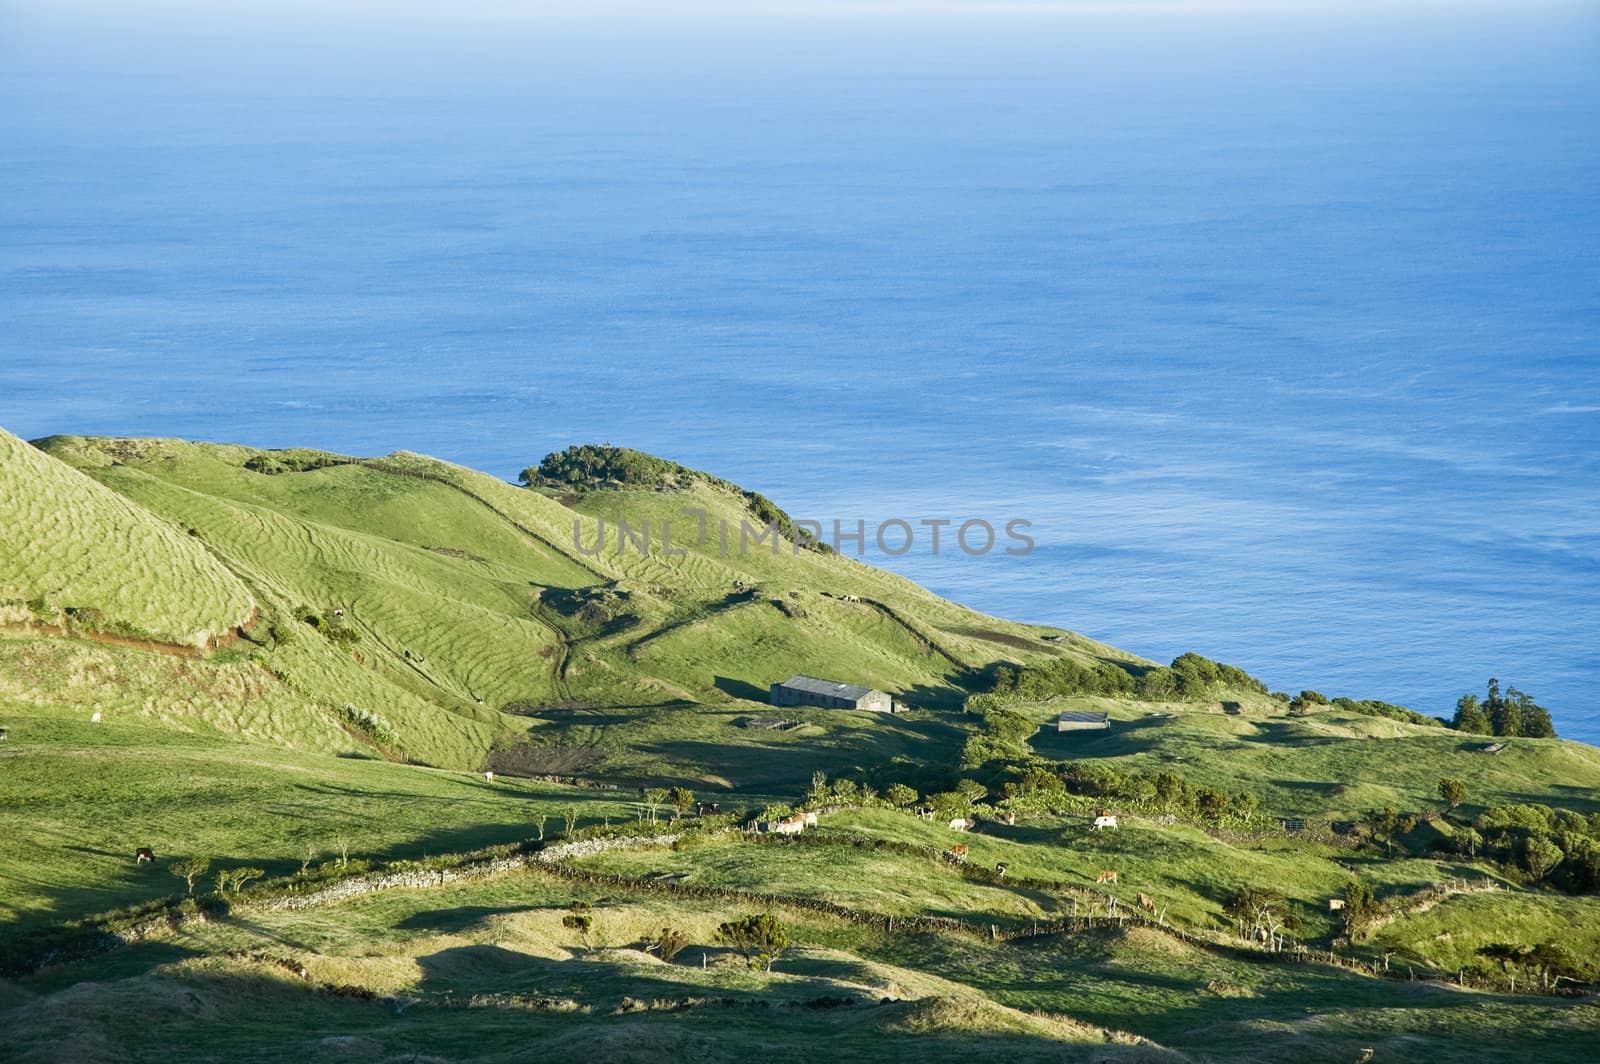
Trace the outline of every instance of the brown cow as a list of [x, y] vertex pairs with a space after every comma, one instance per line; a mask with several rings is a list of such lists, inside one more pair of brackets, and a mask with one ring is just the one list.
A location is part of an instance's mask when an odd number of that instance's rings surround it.
[[969, 849], [967, 845], [963, 844], [959, 844], [951, 847], [948, 852], [951, 858], [957, 863], [964, 864], [968, 858]]
[[1118, 882], [1118, 875], [1116, 871], [1112, 870], [1106, 870], [1099, 873], [1096, 879], [1097, 884], [1113, 883], [1114, 884]]
[[141, 864], [147, 862], [154, 862], [155, 858], [152, 849], [148, 847], [139, 847], [136, 851], [136, 864]]
[[1137, 900], [1140, 906], [1152, 914], [1156, 912], [1156, 905], [1152, 898], [1141, 892], [1137, 894]]

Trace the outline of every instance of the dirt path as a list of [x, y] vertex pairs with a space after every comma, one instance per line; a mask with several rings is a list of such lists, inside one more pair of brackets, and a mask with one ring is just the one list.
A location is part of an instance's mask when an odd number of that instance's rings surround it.
[[0, 623], [0, 632], [13, 634], [38, 635], [73, 639], [192, 659], [204, 658], [214, 650], [229, 648], [246, 639], [259, 618], [260, 610], [257, 606], [244, 623], [219, 636], [212, 636], [205, 647], [142, 639], [79, 627], [71, 624], [55, 625], [40, 623]]

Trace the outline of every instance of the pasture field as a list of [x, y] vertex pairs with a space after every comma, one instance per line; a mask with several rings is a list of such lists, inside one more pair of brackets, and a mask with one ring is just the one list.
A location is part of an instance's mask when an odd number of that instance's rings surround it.
[[1056, 732], [1046, 720], [1030, 744], [1041, 755], [1058, 760], [1089, 759], [1106, 762], [1125, 772], [1177, 771], [1195, 783], [1258, 793], [1264, 809], [1285, 817], [1353, 817], [1384, 806], [1414, 810], [1442, 807], [1436, 787], [1440, 777], [1460, 777], [1467, 785], [1466, 811], [1498, 803], [1539, 802], [1587, 813], [1600, 812], [1600, 748], [1558, 739], [1514, 738], [1500, 754], [1481, 753], [1494, 739], [1350, 713], [1332, 707], [1293, 717], [1279, 705], [1271, 709], [1251, 707], [1235, 717], [1214, 706], [1143, 704], [1104, 698], [1072, 698], [1058, 704], [1064, 708], [1105, 710], [1114, 724], [1104, 732]]
[[[1001, 665], [1150, 663], [1069, 632], [987, 618], [849, 558], [780, 544], [724, 553], [719, 537], [763, 509], [733, 485], [681, 471], [673, 485], [531, 490], [412, 453], [373, 459], [159, 440], [56, 437], [31, 447], [0, 439], [0, 959], [7, 1060], [518, 1060], [552, 1051], [614, 1061], [707, 1060], [878, 1060], [930, 1055], [984, 1061], [1565, 1061], [1600, 1057], [1600, 1005], [1583, 963], [1600, 954], [1600, 897], [1557, 892], [1583, 880], [1533, 872], [1529, 840], [1494, 841], [1501, 863], [1456, 852], [1450, 836], [1486, 806], [1529, 802], [1600, 814], [1600, 750], [1561, 740], [1516, 739], [1491, 756], [1484, 738], [1328, 708], [1298, 716], [1260, 691], [1219, 689], [1185, 703], [1075, 696], [1018, 704], [988, 719], [965, 702]], [[767, 685], [799, 671], [880, 686], [907, 709], [892, 715], [767, 705]], [[719, 925], [769, 909], [792, 940], [769, 973], [737, 953]], [[728, 814], [649, 823], [644, 791], [674, 786]], [[748, 822], [809, 801], [821, 821], [797, 840], [747, 834]], [[904, 807], [978, 796], [976, 831], [881, 801], [910, 783]], [[1224, 814], [1154, 804], [1161, 771], [1189, 789], [1220, 788]], [[1277, 908], [1287, 948], [1267, 949], [1240, 913], [1262, 887]], [[1122, 791], [1063, 792], [1071, 761], [1142, 778]], [[1375, 895], [1368, 925], [1351, 931], [1331, 906], [1356, 881]], [[1381, 845], [1359, 821], [1387, 807], [1418, 821]], [[1062, 709], [1104, 709], [1107, 731], [1057, 733]], [[1467, 799], [1448, 822], [1436, 788], [1443, 775], [1462, 779]], [[1005, 797], [1042, 769], [1061, 802]], [[1090, 830], [1103, 793], [1123, 793], [1116, 830]], [[619, 522], [650, 531], [655, 551], [617, 550]], [[208, 858], [191, 899], [176, 866]], [[243, 893], [217, 877], [245, 867], [262, 873]], [[682, 932], [683, 951], [661, 956], [662, 928]], [[680, 557], [659, 550], [667, 521]]]
[[[736, 897], [684, 896], [614, 883], [588, 884], [536, 867], [466, 884], [381, 891], [323, 907], [286, 912], [240, 904], [228, 914], [89, 962], [70, 964], [0, 987], [0, 1004], [20, 1060], [44, 1060], [66, 1048], [80, 1059], [110, 1059], [146, 1038], [163, 1045], [168, 1060], [208, 1059], [219, 1052], [265, 1060], [358, 1053], [387, 1059], [421, 1052], [440, 1059], [507, 1060], [554, 1047], [616, 1059], [805, 1059], [819, 1043], [845, 1061], [955, 1052], [976, 1060], [1356, 1060], [1369, 1048], [1387, 1060], [1570, 1061], [1600, 1050], [1600, 1006], [1591, 999], [1513, 997], [1386, 979], [1316, 964], [1296, 964], [1183, 942], [1151, 927], [1111, 926], [997, 942], [971, 933], [886, 929], [780, 903], [770, 907], [793, 939], [770, 973], [751, 969], [715, 932], [751, 907]], [[743, 844], [757, 882], [807, 895], [806, 877], [787, 866], [800, 847]], [[886, 865], [870, 869], [885, 889], [920, 899], [926, 868]], [[652, 947], [664, 926], [680, 930], [687, 945], [668, 963]], [[989, 915], [973, 895], [948, 897], [953, 912], [982, 920]], [[563, 925], [574, 901], [593, 907], [587, 934]], [[680, 852], [694, 863], [740, 843], [719, 841]], [[626, 856], [654, 869], [663, 853], [649, 848]], [[147, 1018], [135, 1033], [120, 1023], [129, 1014]]]

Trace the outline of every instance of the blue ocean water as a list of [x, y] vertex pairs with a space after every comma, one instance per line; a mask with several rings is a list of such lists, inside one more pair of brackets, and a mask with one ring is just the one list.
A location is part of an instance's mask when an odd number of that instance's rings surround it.
[[1038, 548], [1030, 555], [865, 555], [980, 610], [1071, 627], [1162, 661], [1190, 649], [1243, 666], [1279, 688], [1388, 699], [1439, 715], [1493, 674], [1550, 705], [1562, 734], [1600, 743], [1600, 17], [1592, 5], [1488, 5], [1332, 12], [1035, 10], [816, 16], [522, 18], [485, 3], [440, 18], [402, 6], [146, 9], [17, 3], [0, 10], [0, 424], [18, 433], [152, 434], [369, 453], [414, 449], [507, 476], [570, 441], [612, 441], [654, 451], [760, 489], [799, 516], [820, 520], [1029, 519]]

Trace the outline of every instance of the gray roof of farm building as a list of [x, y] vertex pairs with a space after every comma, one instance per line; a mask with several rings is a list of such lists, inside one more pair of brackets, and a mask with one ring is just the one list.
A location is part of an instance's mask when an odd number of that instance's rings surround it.
[[851, 699], [858, 699], [872, 692], [872, 688], [838, 682], [801, 675], [795, 675], [780, 685], [784, 687], [815, 694]]
[[1104, 712], [1080, 711], [1063, 711], [1059, 716], [1058, 720], [1062, 722], [1103, 723], [1108, 722], [1108, 714]]

